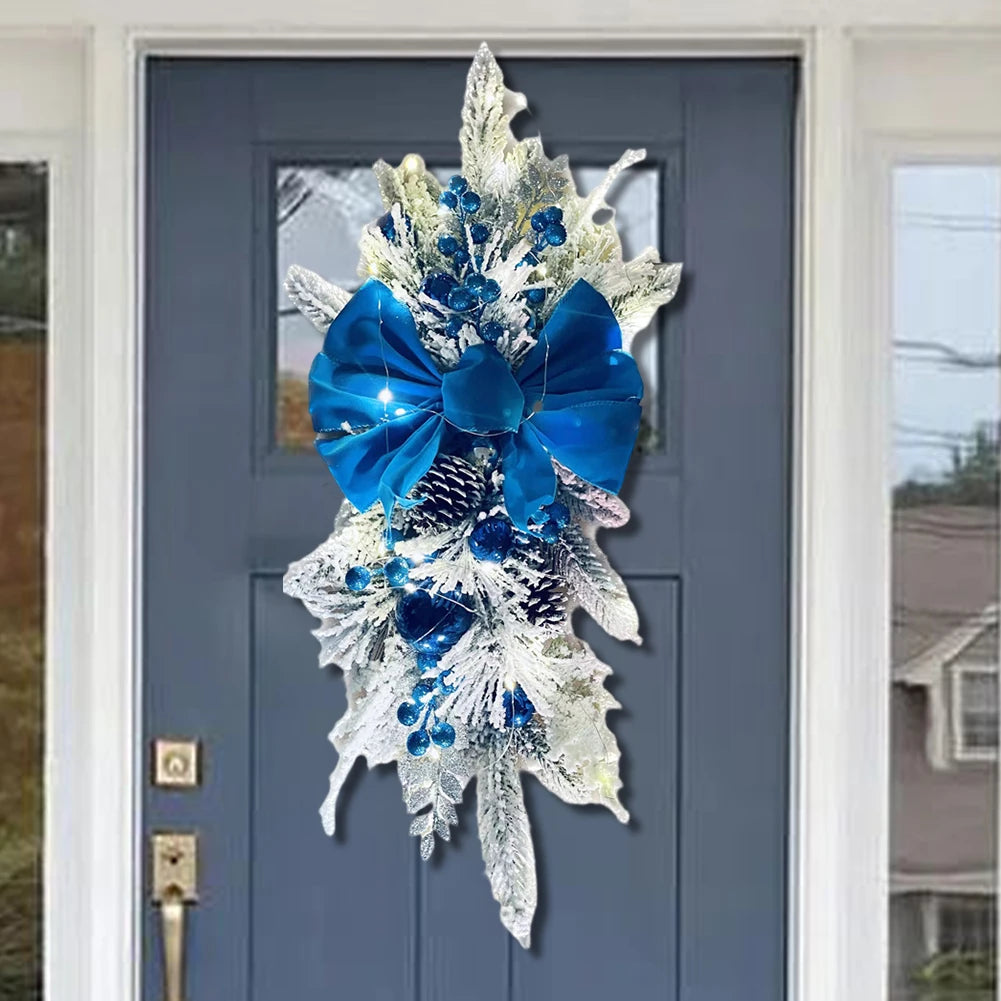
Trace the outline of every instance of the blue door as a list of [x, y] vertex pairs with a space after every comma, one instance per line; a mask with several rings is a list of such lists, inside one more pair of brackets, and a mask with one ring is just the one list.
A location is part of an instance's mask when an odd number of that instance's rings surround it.
[[[187, 1001], [597, 1001], [611, 997], [697, 1001], [777, 1001], [785, 996], [788, 751], [790, 458], [795, 64], [787, 60], [501, 59], [510, 87], [530, 95], [532, 113], [522, 125], [586, 174], [630, 147], [646, 147], [649, 160], [618, 192], [618, 213], [628, 251], [656, 242], [664, 259], [686, 263], [681, 293], [637, 348], [651, 392], [639, 457], [623, 491], [634, 519], [602, 542], [638, 602], [645, 641], [641, 648], [614, 642], [582, 618], [577, 630], [616, 671], [612, 690], [625, 709], [609, 718], [623, 751], [624, 803], [634, 819], [625, 828], [605, 809], [568, 807], [524, 778], [539, 867], [540, 902], [529, 952], [502, 930], [483, 870], [473, 815], [462, 816], [458, 838], [427, 865], [420, 861], [392, 770], [355, 771], [346, 792], [336, 839], [326, 839], [317, 814], [336, 755], [324, 737], [345, 707], [337, 671], [317, 671], [312, 619], [281, 591], [283, 570], [329, 534], [341, 494], [312, 450], [304, 412], [303, 371], [318, 342], [279, 295], [277, 275], [293, 260], [343, 285], [352, 283], [359, 227], [376, 215], [368, 164], [416, 151], [446, 175], [458, 161], [457, 125], [467, 59], [155, 59], [148, 63], [143, 497], [143, 716], [148, 756], [156, 737], [199, 739], [201, 782], [190, 790], [147, 784], [143, 806], [143, 852], [155, 830], [195, 831], [199, 839], [199, 901], [187, 909]], [[159, 910], [144, 904], [144, 998], [162, 996]]]

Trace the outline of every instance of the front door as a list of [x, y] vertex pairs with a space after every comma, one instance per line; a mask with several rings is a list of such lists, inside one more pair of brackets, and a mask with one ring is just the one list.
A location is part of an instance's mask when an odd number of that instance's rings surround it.
[[[274, 1001], [347, 998], [368, 1001], [597, 1001], [613, 997], [699, 1001], [776, 1001], [784, 996], [787, 873], [790, 470], [795, 64], [787, 60], [501, 59], [508, 85], [531, 98], [519, 130], [541, 133], [548, 151], [568, 154], [584, 186], [627, 147], [646, 147], [649, 159], [618, 191], [618, 213], [627, 252], [656, 243], [664, 260], [685, 262], [681, 293], [636, 348], [650, 391], [640, 455], [623, 491], [633, 522], [602, 542], [637, 599], [645, 642], [641, 648], [611, 640], [582, 617], [577, 630], [616, 671], [611, 688], [625, 709], [609, 718], [623, 751], [624, 803], [634, 819], [623, 828], [606, 809], [569, 807], [524, 778], [539, 868], [540, 898], [531, 951], [523, 951], [501, 927], [483, 870], [469, 792], [457, 839], [422, 864], [392, 769], [356, 770], [344, 793], [336, 839], [327, 840], [317, 814], [336, 755], [324, 737], [345, 707], [337, 670], [317, 671], [312, 619], [281, 591], [282, 572], [328, 535], [342, 495], [309, 443], [303, 377], [320, 336], [282, 300], [278, 276], [294, 261], [344, 286], [353, 283], [358, 232], [380, 212], [367, 165], [414, 151], [446, 176], [458, 162], [457, 128], [468, 59], [153, 59], [147, 68], [142, 634], [143, 722], [147, 755], [158, 737], [200, 740], [200, 775], [193, 789], [157, 786], [151, 759], [143, 804], [144, 855], [153, 831], [198, 833], [198, 902], [188, 905], [184, 942], [189, 1001]], [[162, 996], [161, 910], [144, 902], [144, 999]]]

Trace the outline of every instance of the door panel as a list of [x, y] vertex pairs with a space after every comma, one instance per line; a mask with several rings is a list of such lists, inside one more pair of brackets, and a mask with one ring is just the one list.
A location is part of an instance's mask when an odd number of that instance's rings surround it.
[[[509, 85], [528, 94], [534, 116], [520, 127], [581, 166], [612, 162], [625, 147], [645, 146], [658, 173], [656, 230], [663, 258], [686, 262], [681, 294], [658, 321], [659, 449], [636, 460], [624, 491], [634, 520], [601, 540], [637, 598], [645, 640], [641, 649], [612, 641], [581, 616], [578, 631], [617, 672], [611, 687], [625, 708], [610, 719], [622, 745], [628, 828], [602, 810], [567, 807], [525, 777], [539, 866], [540, 902], [530, 953], [521, 950], [500, 927], [480, 858], [471, 786], [458, 838], [421, 864], [393, 770], [357, 771], [345, 792], [336, 839], [324, 837], [317, 814], [336, 755], [325, 737], [344, 707], [339, 673], [317, 670], [313, 620], [281, 592], [281, 573], [329, 533], [341, 495], [318, 457], [277, 442], [276, 182], [283, 165], [352, 165], [419, 151], [430, 165], [455, 163], [466, 60], [235, 60], [162, 58], [148, 65], [143, 638], [145, 733], [202, 738], [205, 778], [194, 792], [145, 791], [143, 829], [197, 829], [201, 838], [201, 899], [190, 915], [188, 996], [271, 1001], [292, 997], [490, 1001], [597, 1001], [628, 984], [635, 998], [776, 1000], [783, 997], [787, 802], [788, 554], [794, 64], [781, 60], [505, 60]], [[145, 996], [158, 997], [160, 967], [156, 914], [148, 912], [145, 934]]]

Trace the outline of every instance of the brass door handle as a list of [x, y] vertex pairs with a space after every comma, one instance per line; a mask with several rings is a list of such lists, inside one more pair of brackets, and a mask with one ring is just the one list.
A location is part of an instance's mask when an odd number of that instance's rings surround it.
[[185, 907], [197, 901], [197, 835], [190, 833], [155, 833], [152, 837], [153, 900], [160, 906], [163, 947], [164, 1001], [184, 1001], [184, 981]]
[[185, 902], [179, 887], [169, 887], [160, 903], [162, 924], [164, 975], [164, 1001], [183, 1001], [184, 965], [184, 920]]

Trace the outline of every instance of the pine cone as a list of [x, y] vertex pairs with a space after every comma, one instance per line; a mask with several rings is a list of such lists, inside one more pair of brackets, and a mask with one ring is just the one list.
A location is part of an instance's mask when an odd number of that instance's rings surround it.
[[550, 625], [555, 626], [562, 625], [566, 615], [566, 594], [561, 579], [547, 572], [532, 589], [529, 596], [519, 603], [528, 621], [534, 626]]
[[478, 508], [484, 496], [485, 484], [482, 472], [470, 462], [457, 456], [443, 455], [437, 458], [422, 480], [414, 487], [409, 496], [414, 498], [423, 497], [423, 501], [411, 508], [401, 509], [401, 516], [406, 530], [421, 532], [435, 531], [456, 524]]

